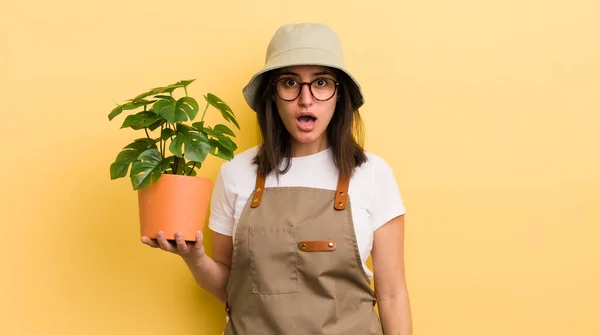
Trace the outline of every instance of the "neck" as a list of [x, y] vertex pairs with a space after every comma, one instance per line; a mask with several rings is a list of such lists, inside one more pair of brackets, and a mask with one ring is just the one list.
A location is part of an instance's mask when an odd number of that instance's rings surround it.
[[329, 144], [325, 136], [324, 136], [313, 142], [309, 143], [301, 143], [293, 139], [291, 145], [292, 157], [300, 157], [315, 154], [324, 150], [328, 148]]

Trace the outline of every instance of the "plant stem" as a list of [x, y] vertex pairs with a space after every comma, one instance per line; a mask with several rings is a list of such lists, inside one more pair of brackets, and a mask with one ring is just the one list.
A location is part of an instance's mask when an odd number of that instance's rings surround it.
[[[163, 157], [163, 159], [166, 151], [166, 138], [162, 144], [164, 146], [162, 147]], [[167, 122], [167, 129], [171, 129], [170, 128], [168, 124]]]
[[164, 159], [163, 141], [162, 136], [162, 132], [164, 128], [164, 124], [162, 124], [161, 127], [161, 137], [159, 146], [161, 153], [162, 158]]
[[188, 96], [187, 88], [185, 85], [184, 88], [183, 86], [186, 97]]
[[144, 127], [145, 132], [148, 138], [150, 139], [150, 137], [147, 130], [147, 127]]
[[188, 172], [188, 176], [192, 174], [191, 173], [194, 171], [196, 164], [196, 162], [194, 162], [192, 167], [189, 173]]
[[209, 106], [209, 105], [208, 101], [207, 103], [202, 116], [201, 121], [203, 121], [207, 110]]

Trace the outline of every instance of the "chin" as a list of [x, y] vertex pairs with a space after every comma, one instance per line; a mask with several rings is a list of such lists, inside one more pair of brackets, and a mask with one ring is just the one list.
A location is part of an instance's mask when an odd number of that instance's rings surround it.
[[323, 134], [319, 135], [314, 134], [310, 133], [309, 134], [303, 133], [299, 133], [301, 134], [294, 134], [294, 139], [298, 142], [304, 144], [310, 144], [319, 141], [322, 137]]

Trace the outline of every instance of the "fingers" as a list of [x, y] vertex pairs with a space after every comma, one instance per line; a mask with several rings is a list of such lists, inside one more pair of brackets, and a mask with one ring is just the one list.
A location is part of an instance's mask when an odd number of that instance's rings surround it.
[[201, 231], [196, 231], [196, 242], [194, 243], [186, 241], [182, 232], [177, 232], [174, 236], [175, 240], [175, 244], [173, 244], [167, 240], [166, 235], [162, 231], [157, 234], [157, 239], [152, 239], [146, 236], [142, 236], [141, 241], [145, 244], [153, 248], [159, 248], [166, 251], [182, 255], [187, 253], [191, 251], [192, 249], [196, 250], [200, 250], [203, 246], [203, 235]]
[[142, 236], [141, 238], [141, 242], [153, 248], [158, 248], [159, 246], [156, 240], [150, 239], [150, 238], [146, 236]]
[[157, 238], [158, 246], [159, 244], [160, 248], [166, 251], [172, 252], [176, 252], [176, 251], [175, 247], [168, 242], [164, 233], [162, 231], [158, 233]]
[[196, 230], [196, 241], [194, 245], [194, 249], [198, 250], [202, 248], [203, 244], [203, 235], [202, 231], [198, 230], [197, 232]]
[[175, 239], [178, 251], [180, 252], [178, 253], [184, 253], [188, 252], [188, 246], [185, 240], [184, 239], [183, 233], [179, 232], [178, 231], [175, 235]]

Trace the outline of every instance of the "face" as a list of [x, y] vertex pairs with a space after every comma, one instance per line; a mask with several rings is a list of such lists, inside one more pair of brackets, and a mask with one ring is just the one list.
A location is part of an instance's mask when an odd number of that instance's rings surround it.
[[[336, 86], [337, 78], [331, 69], [321, 66], [294, 66], [281, 69], [274, 79], [275, 86], [273, 96], [279, 114], [286, 128], [292, 137], [292, 148], [305, 147], [311, 147], [323, 150], [327, 145], [326, 131], [335, 110], [338, 94], [338, 90]], [[312, 95], [309, 85], [303, 85], [300, 83], [312, 83]], [[296, 98], [296, 94], [299, 88], [300, 92]]]

